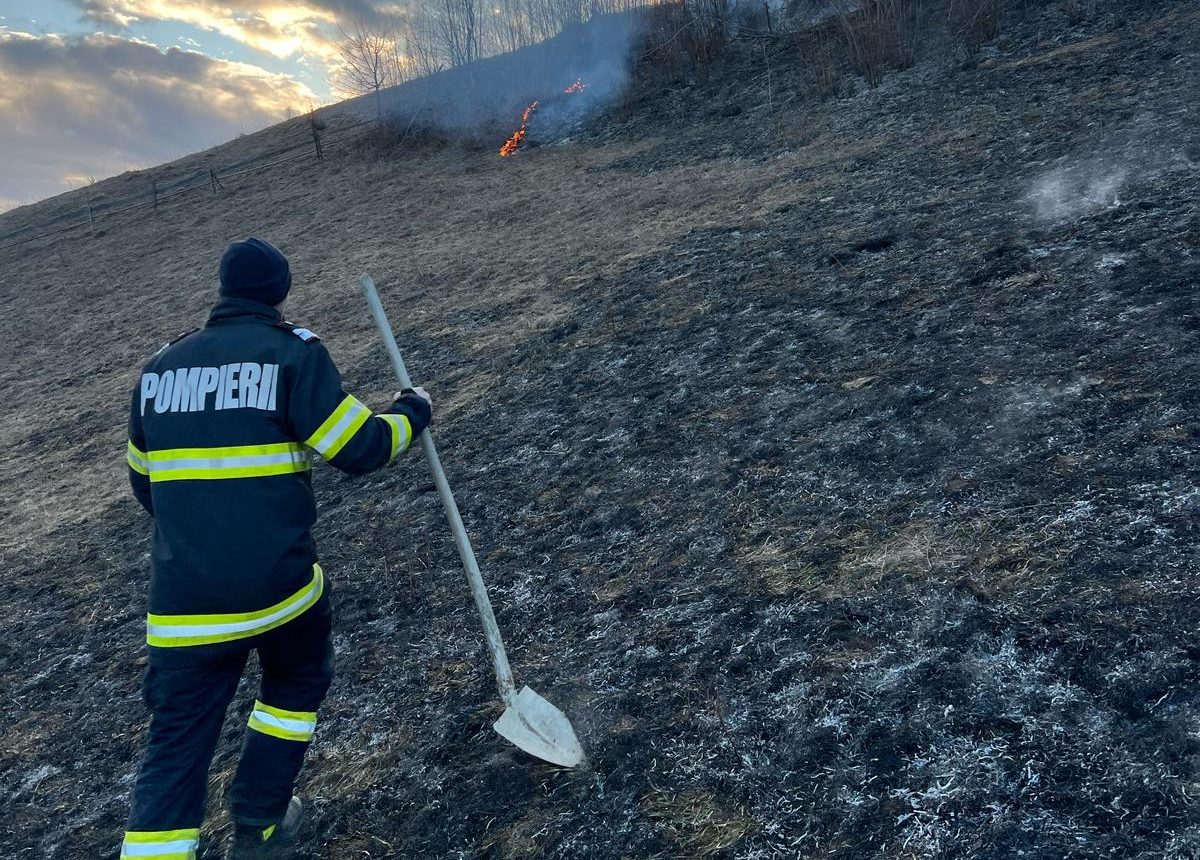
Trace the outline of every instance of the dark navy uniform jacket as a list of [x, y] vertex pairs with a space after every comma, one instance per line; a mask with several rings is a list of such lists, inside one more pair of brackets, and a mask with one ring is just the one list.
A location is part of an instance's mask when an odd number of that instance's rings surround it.
[[156, 648], [209, 644], [254, 636], [297, 617], [321, 598], [325, 585], [310, 530], [317, 516], [309, 477], [314, 456], [350, 473], [365, 473], [394, 460], [429, 423], [429, 408], [422, 398], [408, 392], [382, 414], [375, 414], [342, 388], [340, 376], [326, 349], [312, 332], [282, 321], [274, 307], [229, 297], [215, 307], [206, 326], [166, 346], [145, 366], [133, 394], [129, 425], [128, 462], [133, 493], [154, 518], [147, 641]]

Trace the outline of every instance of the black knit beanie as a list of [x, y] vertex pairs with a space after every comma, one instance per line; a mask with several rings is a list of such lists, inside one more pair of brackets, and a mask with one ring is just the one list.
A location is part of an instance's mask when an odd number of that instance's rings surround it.
[[269, 243], [255, 238], [230, 243], [223, 255], [220, 264], [220, 295], [227, 297], [236, 297], [274, 306], [284, 301], [291, 286], [291, 276], [289, 262], [278, 249]]

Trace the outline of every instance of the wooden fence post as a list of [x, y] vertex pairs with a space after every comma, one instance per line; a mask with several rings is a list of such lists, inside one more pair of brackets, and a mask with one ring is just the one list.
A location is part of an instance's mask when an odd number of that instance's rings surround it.
[[319, 161], [323, 161], [323, 149], [320, 137], [320, 131], [325, 127], [325, 123], [318, 118], [315, 107], [310, 113], [309, 117], [310, 123], [310, 129], [314, 143], [316, 156]]
[[95, 231], [95, 221], [94, 216], [93, 207], [91, 203], [89, 203], [87, 208], [89, 219], [90, 230], [94, 235]]

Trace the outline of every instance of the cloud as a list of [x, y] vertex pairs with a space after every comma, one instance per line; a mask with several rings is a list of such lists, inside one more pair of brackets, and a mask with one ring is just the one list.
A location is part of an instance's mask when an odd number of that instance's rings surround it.
[[220, 33], [252, 48], [282, 58], [304, 53], [329, 62], [337, 57], [336, 22], [340, 20], [377, 20], [381, 14], [376, 4], [365, 0], [300, 0], [296, 3], [277, 0], [238, 0], [235, 6], [220, 0], [72, 0], [89, 19], [102, 26], [128, 27], [139, 22], [156, 21], [172, 21]]
[[273, 73], [249, 64], [227, 61], [174, 47], [164, 49], [137, 39], [101, 34], [73, 37], [22, 33], [0, 28], [0, 150], [7, 156], [0, 161], [0, 200], [30, 200], [57, 193], [83, 181], [157, 163], [194, 152], [282, 119], [289, 107], [303, 108], [315, 95], [291, 76]]

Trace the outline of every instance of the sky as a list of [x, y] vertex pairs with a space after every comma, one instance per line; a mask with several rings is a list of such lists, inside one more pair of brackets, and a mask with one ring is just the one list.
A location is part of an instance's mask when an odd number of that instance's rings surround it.
[[398, 12], [397, 3], [367, 0], [0, 0], [0, 211], [37, 200], [128, 170], [159, 164], [257, 130], [331, 98], [328, 76], [337, 56], [337, 22]]

